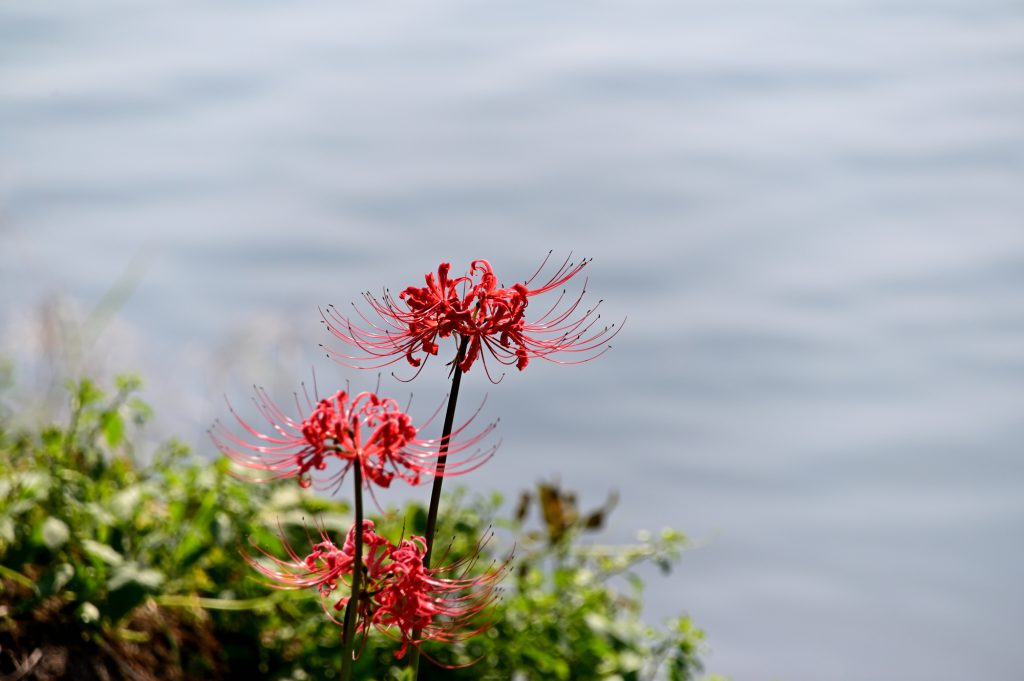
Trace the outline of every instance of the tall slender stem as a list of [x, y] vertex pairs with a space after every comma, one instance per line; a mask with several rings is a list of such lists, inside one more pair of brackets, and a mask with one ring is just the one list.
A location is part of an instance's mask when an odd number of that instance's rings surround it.
[[429, 568], [431, 559], [439, 505], [450, 437], [453, 427], [456, 407], [462, 374], [460, 366], [468, 346], [469, 338], [463, 337], [459, 346], [458, 353], [454, 364], [451, 389], [448, 402], [433, 483], [427, 518], [426, 533], [426, 550], [423, 561], [425, 567]]
[[[453, 428], [456, 407], [462, 374], [460, 366], [464, 358], [469, 342], [468, 337], [462, 337], [453, 369], [452, 381], [439, 450], [428, 511], [425, 535], [426, 547], [423, 563], [426, 568], [430, 567], [443, 479], [450, 437]], [[417, 681], [420, 655], [418, 646], [413, 646], [409, 660], [409, 666], [412, 681]], [[417, 628], [413, 633], [413, 640], [418, 642], [421, 630]]]
[[352, 585], [350, 598], [345, 611], [343, 626], [343, 645], [342, 656], [341, 681], [350, 681], [352, 676], [352, 669], [354, 658], [355, 634], [355, 627], [359, 606], [362, 571], [363, 525], [362, 476], [361, 461], [356, 461], [353, 467], [355, 489], [354, 494], [355, 517], [354, 522], [354, 542], [355, 556], [352, 577]]

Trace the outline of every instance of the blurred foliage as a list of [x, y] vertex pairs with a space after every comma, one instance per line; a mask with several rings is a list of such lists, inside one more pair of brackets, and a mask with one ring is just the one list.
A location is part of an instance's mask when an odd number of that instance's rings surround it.
[[[264, 679], [304, 681], [337, 677], [340, 629], [325, 616], [316, 593], [269, 589], [241, 556], [250, 541], [282, 556], [281, 536], [301, 553], [308, 544], [307, 527], [319, 524], [340, 540], [352, 519], [347, 504], [306, 493], [290, 482], [252, 485], [232, 476], [225, 461], [197, 461], [179, 442], [164, 443], [144, 466], [133, 446], [152, 413], [136, 396], [139, 380], [121, 376], [110, 392], [85, 379], [70, 386], [70, 422], [34, 428], [13, 426], [14, 411], [0, 398], [0, 674], [21, 678], [132, 679]], [[583, 541], [583, 534], [600, 531], [615, 499], [588, 513], [579, 513], [574, 495], [548, 482], [523, 496], [512, 514], [502, 515], [500, 497], [449, 496], [438, 537], [449, 538], [448, 560], [481, 550], [480, 569], [505, 561], [514, 544], [514, 565], [488, 631], [460, 645], [424, 647], [429, 657], [465, 668], [443, 669], [424, 662], [420, 679], [614, 680], [625, 681], [659, 678], [681, 681], [697, 678], [703, 633], [683, 617], [658, 630], [640, 619], [642, 583], [634, 568], [649, 562], [668, 572], [686, 541], [680, 533], [642, 534], [634, 545], [602, 546]], [[356, 670], [359, 679], [401, 679], [403, 663], [394, 659], [395, 642], [374, 632], [367, 637]], [[414, 503], [379, 514], [378, 531], [393, 537], [424, 532], [425, 508]], [[41, 652], [62, 646], [69, 665], [67, 673], [45, 672]], [[0, 370], [0, 388], [10, 384]], [[534, 508], [538, 527], [528, 524]]]

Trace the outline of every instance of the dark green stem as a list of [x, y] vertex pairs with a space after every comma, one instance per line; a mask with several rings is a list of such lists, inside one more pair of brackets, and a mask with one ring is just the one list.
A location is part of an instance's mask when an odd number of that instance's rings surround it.
[[461, 365], [468, 345], [469, 337], [464, 337], [461, 341], [453, 369], [452, 382], [434, 477], [426, 525], [426, 551], [423, 562], [425, 567], [429, 568], [431, 559], [439, 505], [450, 437], [453, 427], [456, 407], [462, 374]]
[[357, 460], [353, 467], [355, 491], [354, 500], [355, 509], [354, 532], [354, 545], [355, 553], [352, 577], [351, 595], [345, 611], [343, 626], [343, 655], [340, 681], [351, 681], [354, 656], [356, 620], [358, 615], [362, 570], [363, 526], [362, 477], [361, 462]]
[[[462, 375], [461, 364], [465, 356], [469, 341], [468, 337], [463, 337], [460, 343], [456, 359], [453, 366], [452, 383], [447, 408], [428, 510], [426, 529], [425, 533], [426, 547], [423, 563], [426, 568], [430, 566], [443, 480], [450, 438], [454, 423], [455, 412]], [[417, 681], [420, 655], [418, 647], [413, 646], [409, 661], [412, 681]], [[417, 628], [413, 633], [413, 640], [418, 641], [421, 632]]]

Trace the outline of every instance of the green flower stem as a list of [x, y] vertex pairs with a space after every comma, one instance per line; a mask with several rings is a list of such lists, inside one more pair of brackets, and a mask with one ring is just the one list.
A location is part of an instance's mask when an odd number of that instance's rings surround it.
[[453, 427], [456, 407], [462, 374], [460, 366], [464, 358], [469, 341], [468, 337], [464, 337], [461, 341], [453, 369], [452, 382], [445, 418], [428, 511], [426, 530], [426, 552], [424, 556], [424, 566], [429, 568], [431, 559], [437, 520], [438, 511], [450, 437]]
[[[201, 608], [207, 610], [241, 611], [267, 609], [274, 603], [285, 599], [276, 593], [269, 596], [246, 599], [229, 599], [202, 597], [194, 595], [179, 595], [175, 594], [156, 596], [152, 598], [156, 604], [165, 607]], [[299, 599], [305, 596], [289, 594], [288, 599]], [[310, 594], [305, 597], [312, 597], [316, 594]]]
[[[445, 467], [450, 438], [454, 423], [455, 412], [461, 383], [462, 371], [460, 367], [465, 355], [469, 341], [468, 337], [462, 337], [453, 367], [452, 384], [447, 407], [428, 511], [425, 535], [426, 547], [423, 563], [426, 568], [430, 566]], [[409, 667], [413, 681], [417, 680], [420, 655], [418, 647], [413, 646], [409, 658]], [[420, 630], [416, 628], [413, 633], [413, 640], [419, 640]]]
[[26, 588], [33, 590], [34, 592], [38, 594], [39, 590], [34, 580], [14, 570], [1, 565], [0, 566], [0, 576], [6, 577]]
[[357, 461], [353, 468], [355, 490], [354, 499], [355, 512], [354, 529], [354, 539], [355, 557], [352, 575], [352, 584], [351, 595], [344, 615], [341, 681], [351, 681], [354, 658], [356, 621], [358, 613], [362, 572], [362, 559], [363, 537], [362, 532], [363, 516], [362, 493], [362, 475], [361, 462]]

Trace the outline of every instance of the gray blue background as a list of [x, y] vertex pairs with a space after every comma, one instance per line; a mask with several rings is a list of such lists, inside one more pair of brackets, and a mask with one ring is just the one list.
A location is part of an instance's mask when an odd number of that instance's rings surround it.
[[[582, 367], [537, 364], [493, 387], [475, 370], [463, 386], [467, 410], [487, 394], [486, 416], [502, 416], [503, 449], [466, 482], [511, 494], [555, 473], [594, 506], [614, 487], [623, 497], [606, 537], [625, 541], [639, 528], [679, 527], [696, 540], [675, 573], [648, 583], [648, 620], [688, 611], [709, 634], [708, 669], [744, 680], [828, 681], [1018, 679], [1024, 669], [1024, 586], [1024, 6], [995, 0], [872, 1], [470, 2], [397, 3], [168, 1], [6, 2], [0, 3], [0, 349], [16, 361], [23, 389], [47, 384], [46, 356], [78, 337], [66, 365], [145, 372], [160, 431], [178, 434], [212, 457], [203, 429], [257, 382], [285, 397], [315, 367], [320, 385], [375, 381], [320, 357], [317, 305], [355, 300], [360, 291], [414, 284], [444, 259], [460, 267], [484, 256], [508, 283], [531, 273], [548, 249], [591, 257], [590, 289], [611, 319], [629, 318], [611, 353]], [[383, 384], [430, 410], [444, 391], [444, 368], [436, 361], [413, 385]]]

